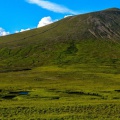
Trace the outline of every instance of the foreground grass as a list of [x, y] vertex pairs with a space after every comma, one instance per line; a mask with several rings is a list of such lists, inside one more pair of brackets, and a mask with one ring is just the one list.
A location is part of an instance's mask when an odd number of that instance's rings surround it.
[[[115, 120], [120, 118], [119, 112], [120, 110], [120, 104], [118, 103], [111, 102], [111, 104], [106, 102], [96, 103], [97, 101], [92, 102], [88, 101], [89, 103], [80, 102], [76, 101], [72, 102], [62, 101], [30, 101], [18, 102], [16, 101], [12, 102], [12, 100], [8, 106], [4, 107], [0, 107], [0, 113], [1, 119], [20, 119], [27, 120], [32, 119], [37, 120], [35, 119], [46, 120], [61, 120], [65, 119], [66, 120], [71, 119], [76, 120], [87, 119], [112, 119], [110, 120], [114, 119]], [[11, 107], [10, 105], [11, 103]], [[4, 105], [4, 102], [3, 103]]]
[[120, 87], [119, 89], [120, 84], [119, 79], [120, 79], [119, 68], [112, 66], [100, 66], [80, 64], [81, 65], [77, 65], [65, 66], [54, 66], [38, 67], [31, 70], [25, 71], [21, 71], [4, 73], [0, 73], [0, 120], [14, 119], [18, 119], [24, 120], [28, 119], [40, 120], [44, 119], [45, 120], [59, 120], [68, 119], [72, 120], [81, 119], [120, 119], [119, 110], [120, 112]]

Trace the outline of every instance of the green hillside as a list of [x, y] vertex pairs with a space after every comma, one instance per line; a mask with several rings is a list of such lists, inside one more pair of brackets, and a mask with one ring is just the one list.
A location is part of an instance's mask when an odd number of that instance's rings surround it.
[[120, 9], [113, 8], [105, 10], [86, 14], [68, 17], [47, 26], [11, 35], [0, 37], [0, 120], [120, 120]]
[[3, 37], [0, 37], [0, 68], [3, 69], [9, 69], [7, 68], [13, 69], [30, 68], [36, 66], [48, 65], [55, 64], [59, 65], [64, 64], [86, 63], [109, 64], [119, 64], [120, 62], [120, 46], [119, 42], [120, 36], [120, 10], [115, 8], [111, 9], [110, 9], [102, 11], [80, 15], [68, 17], [59, 21], [41, 28], [35, 29], [28, 31], [7, 36]]

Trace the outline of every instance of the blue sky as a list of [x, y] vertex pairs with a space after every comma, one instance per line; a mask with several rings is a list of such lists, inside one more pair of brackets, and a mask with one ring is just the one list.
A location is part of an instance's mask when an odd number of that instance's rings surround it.
[[61, 19], [65, 17], [63, 16], [69, 15], [73, 15], [86, 13], [94, 11], [102, 10], [104, 9], [111, 8], [115, 7], [120, 8], [120, 0], [73, 0], [50, 0], [0, 0], [0, 36], [9, 34], [22, 31], [27, 30], [38, 27], [40, 27], [53, 22]]

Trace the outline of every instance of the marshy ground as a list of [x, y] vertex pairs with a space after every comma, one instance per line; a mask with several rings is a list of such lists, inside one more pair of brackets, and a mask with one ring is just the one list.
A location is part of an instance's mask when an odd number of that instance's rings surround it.
[[67, 120], [76, 120], [93, 119], [97, 120], [103, 119], [112, 120], [112, 119], [116, 120], [120, 119], [120, 113], [119, 115], [120, 107], [120, 81], [119, 83], [120, 78], [119, 69], [112, 66], [95, 66], [80, 64], [81, 65], [61, 66], [54, 66], [38, 67], [31, 70], [25, 71], [17, 71], [4, 73], [0, 73], [0, 119], [3, 120], [7, 119], [28, 120]]

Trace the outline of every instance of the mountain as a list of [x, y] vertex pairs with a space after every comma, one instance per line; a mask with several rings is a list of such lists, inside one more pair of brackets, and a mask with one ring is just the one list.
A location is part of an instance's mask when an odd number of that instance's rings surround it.
[[39, 28], [23, 32], [2, 37], [0, 37], [0, 70], [19, 69], [17, 70], [24, 69], [28, 69], [36, 66], [51, 65], [55, 64], [58, 65], [84, 64], [82, 63], [90, 64], [98, 64], [103, 65], [101, 64], [110, 65], [114, 65], [118, 66], [120, 63], [120, 9], [114, 8], [96, 12], [73, 16], [68, 17], [49, 25]]

